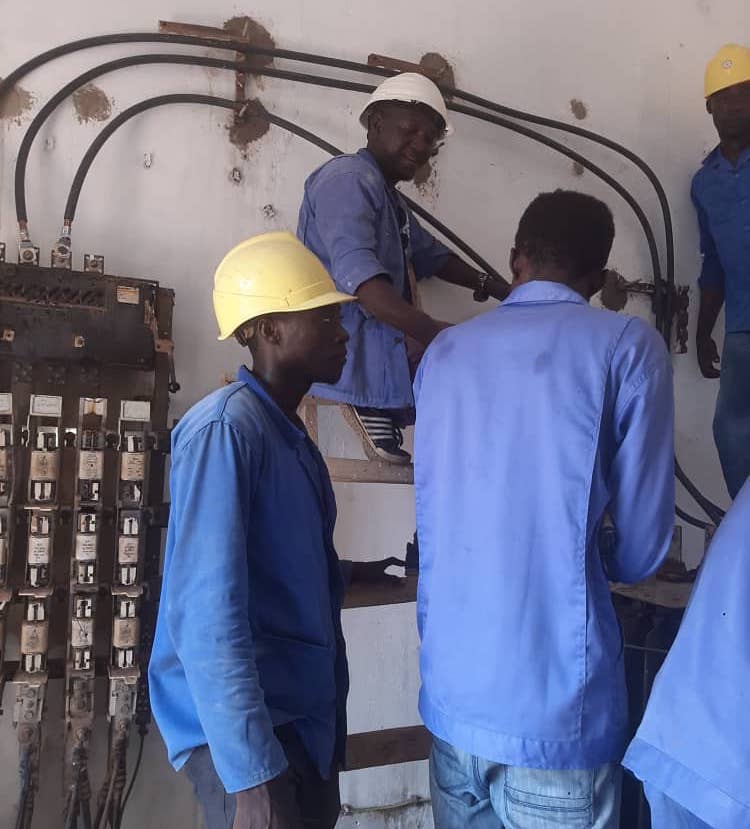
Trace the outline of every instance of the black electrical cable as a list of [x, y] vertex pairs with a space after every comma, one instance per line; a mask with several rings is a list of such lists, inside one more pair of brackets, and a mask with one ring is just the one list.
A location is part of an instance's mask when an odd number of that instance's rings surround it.
[[[540, 143], [576, 161], [604, 181], [626, 201], [635, 214], [645, 234], [650, 254], [655, 281], [661, 279], [661, 270], [655, 236], [649, 221], [641, 207], [626, 188], [611, 176], [584, 156], [547, 136], [498, 116], [448, 102], [449, 109], [510, 130]], [[352, 82], [275, 69], [259, 69], [256, 73], [316, 85], [367, 93], [375, 88], [371, 85]], [[80, 186], [90, 164], [84, 166], [83, 161], [75, 179], [65, 211], [65, 220], [73, 221]], [[93, 158], [100, 147], [97, 142], [103, 135], [102, 144], [113, 130], [113, 122], [119, 126], [123, 115], [127, 114], [126, 120], [144, 109], [136, 109], [146, 102], [142, 102], [122, 113], [102, 131], [89, 150]], [[17, 209], [24, 199], [23, 177], [16, 168], [16, 183], [21, 189], [17, 193]], [[161, 105], [155, 102], [145, 108]]]
[[[111, 44], [155, 42], [199, 46], [229, 50], [249, 55], [254, 54], [300, 61], [383, 76], [395, 75], [396, 71], [300, 52], [252, 47], [242, 41], [226, 41], [219, 39], [148, 33], [125, 33], [93, 37], [58, 46], [29, 60], [0, 81], [0, 99], [29, 72], [53, 59], [84, 49]], [[674, 282], [674, 247], [671, 214], [665, 192], [653, 170], [639, 157], [623, 146], [593, 132], [560, 122], [511, 109], [463, 91], [443, 87], [444, 91], [456, 97], [513, 117], [557, 129], [589, 139], [620, 153], [638, 166], [647, 176], [655, 189], [661, 205], [665, 226], [667, 257], [667, 285], [672, 289]], [[678, 479], [711, 517], [723, 515], [723, 510], [702, 495], [692, 483], [677, 462], [676, 471]], [[656, 299], [657, 327], [668, 341], [671, 324], [671, 290], [666, 293], [666, 311], [663, 307], [658, 294], [657, 269], [654, 273]]]
[[[222, 39], [151, 33], [123, 33], [90, 37], [61, 45], [36, 56], [15, 69], [0, 81], [0, 101], [13, 86], [33, 70], [54, 59], [86, 49], [106, 45], [130, 43], [164, 43], [178, 45], [200, 46], [271, 57], [277, 57], [388, 77], [397, 74], [397, 70], [390, 70], [358, 63], [295, 51], [251, 47], [244, 41], [226, 41]], [[671, 213], [665, 191], [658, 178], [647, 163], [622, 145], [591, 131], [572, 125], [505, 107], [462, 90], [442, 87], [443, 91], [455, 97], [514, 118], [556, 129], [594, 141], [619, 153], [638, 166], [653, 185], [661, 206], [665, 228], [666, 246], [666, 277], [668, 288], [663, 308], [657, 295], [655, 304], [657, 327], [663, 334], [668, 344], [671, 327], [671, 294], [674, 284], [674, 240]], [[676, 476], [708, 514], [723, 516], [723, 510], [700, 493], [676, 461]]]
[[15, 825], [15, 829], [24, 829], [27, 823], [27, 815], [29, 799], [31, 795], [32, 784], [31, 779], [32, 773], [30, 768], [31, 758], [31, 751], [27, 749], [22, 754], [20, 760], [20, 769], [21, 789], [17, 817]]
[[[240, 105], [235, 101], [202, 95], [190, 94], [178, 94], [161, 96], [143, 101], [123, 111], [103, 129], [89, 147], [78, 168], [70, 189], [64, 212], [65, 222], [72, 222], [75, 217], [80, 192], [91, 165], [100, 149], [115, 130], [128, 120], [141, 112], [154, 107], [174, 103], [199, 103], [235, 109]], [[404, 197], [411, 208], [430, 223], [450, 241], [486, 271], [499, 280], [504, 281], [501, 275], [482, 257], [447, 227], [408, 197]], [[269, 113], [263, 112], [270, 122], [289, 129], [334, 155], [341, 155], [342, 151], [300, 127], [291, 124]]]
[[130, 781], [122, 802], [121, 811], [121, 817], [124, 812], [138, 775], [141, 765], [145, 742], [145, 733], [141, 733], [139, 746], [137, 756]]
[[714, 525], [696, 518], [687, 513], [678, 506], [676, 506], [675, 509], [676, 515], [687, 523], [700, 529], [707, 529]]
[[173, 54], [147, 54], [118, 59], [97, 66], [79, 75], [63, 87], [47, 101], [34, 118], [27, 129], [20, 145], [15, 168], [15, 188], [16, 216], [20, 225], [28, 220], [25, 192], [26, 169], [32, 144], [46, 120], [59, 105], [81, 86], [105, 74], [121, 69], [138, 65], [161, 64], [191, 65], [240, 71], [249, 69], [249, 64], [200, 56]]
[[[248, 55], [275, 57], [387, 77], [397, 74], [398, 71], [325, 56], [284, 49], [252, 47], [246, 41], [155, 33], [123, 33], [91, 37], [58, 46], [31, 59], [13, 71], [0, 82], [0, 100], [20, 80], [36, 68], [56, 58], [84, 49], [113, 44], [153, 42], [199, 46], [230, 50]], [[663, 210], [667, 242], [667, 283], [673, 285], [673, 238], [671, 214], [665, 192], [657, 176], [644, 160], [624, 146], [593, 131], [505, 106], [457, 88], [440, 85], [446, 95], [469, 102], [506, 116], [573, 134], [600, 144], [620, 154], [636, 165], [647, 177], [654, 187]], [[671, 325], [671, 318], [668, 314], [667, 326]], [[657, 308], [661, 305], [657, 298]]]
[[725, 514], [724, 510], [704, 496], [683, 470], [677, 459], [675, 457], [675, 476], [685, 489], [699, 505], [714, 524], [718, 526]]
[[[111, 44], [156, 42], [228, 49], [248, 55], [258, 55], [281, 58], [387, 77], [397, 74], [397, 70], [386, 69], [365, 64], [296, 51], [271, 48], [252, 47], [244, 41], [192, 36], [149, 33], [124, 33], [91, 37], [56, 47], [31, 59], [9, 74], [0, 84], [0, 100], [10, 88], [32, 70], [56, 58], [84, 49]], [[507, 116], [563, 131], [591, 140], [620, 154], [636, 165], [647, 177], [654, 187], [662, 209], [665, 229], [667, 260], [667, 292], [662, 291], [660, 274], [654, 273], [655, 295], [655, 308], [657, 327], [669, 345], [671, 336], [671, 319], [672, 291], [674, 284], [674, 244], [671, 214], [666, 194], [657, 176], [645, 161], [622, 145], [592, 131], [504, 106], [468, 92], [443, 85], [441, 89], [446, 94]]]
[[[506, 280], [482, 257], [449, 228], [420, 205], [405, 194], [401, 193], [402, 197], [413, 212], [423, 218], [485, 271], [496, 279], [507, 284]], [[287, 120], [266, 111], [265, 115], [271, 123], [284, 129], [304, 139], [333, 156], [341, 155], [345, 152], [306, 129]]]
[[221, 38], [197, 38], [193, 36], [143, 32], [145, 33], [124, 33], [95, 36], [66, 43], [36, 55], [12, 71], [0, 81], [0, 100], [19, 82], [32, 71], [55, 59], [83, 50], [101, 46], [134, 43], [156, 43], [178, 45], [199, 46], [235, 52], [245, 52], [248, 48], [247, 42], [240, 40], [225, 40]]
[[[632, 209], [641, 226], [646, 237], [654, 275], [655, 284], [661, 284], [661, 268], [656, 240], [652, 227], [645, 213], [631, 193], [618, 181], [601, 168], [579, 153], [539, 132], [495, 115], [448, 101], [447, 105], [448, 109], [509, 130], [535, 141], [577, 162], [601, 179], [619, 194]], [[359, 92], [371, 92], [375, 87], [369, 84], [364, 84], [283, 70], [264, 68], [253, 71], [257, 74], [295, 81], [308, 84]]]
[[[394, 75], [396, 71], [309, 53], [279, 49], [251, 47], [245, 42], [175, 35], [128, 33], [88, 38], [58, 47], [32, 59], [10, 74], [0, 85], [0, 99], [10, 86], [34, 68], [62, 55], [94, 46], [116, 43], [137, 42], [160, 42], [207, 46], [238, 51], [248, 54], [276, 57], [383, 76]], [[590, 131], [560, 122], [509, 108], [459, 89], [443, 86], [443, 91], [448, 95], [475, 103], [483, 108], [578, 135], [601, 144], [621, 154], [637, 165], [647, 176], [656, 189], [664, 214], [667, 242], [667, 283], [673, 286], [673, 244], [668, 244], [671, 233], [671, 216], [665, 194], [659, 180], [648, 165], [634, 153], [618, 143]], [[647, 235], [654, 270], [655, 306], [657, 313], [657, 327], [669, 342], [671, 326], [671, 313], [662, 313], [663, 293], [661, 272], [655, 240], [651, 241], [643, 221], [644, 215], [638, 217]], [[601, 177], [592, 164], [583, 162], [583, 156], [571, 152], [557, 142], [541, 141], [548, 146], [577, 161]], [[20, 221], [26, 221], [23, 194], [19, 200], [17, 190], [17, 209]], [[474, 113], [449, 103], [449, 108], [479, 117]], [[533, 131], [526, 132], [514, 130], [535, 140], [541, 140]], [[498, 119], [490, 122], [510, 129], [509, 122]], [[636, 208], [637, 204], [634, 199], [630, 206]], [[610, 185], [613, 179], [603, 178]], [[622, 190], [615, 188], [620, 195], [624, 197]], [[666, 291], [667, 303], [670, 292]], [[77, 79], [79, 84], [87, 81]]]
[[[561, 144], [541, 134], [493, 115], [483, 113], [460, 105], [448, 104], [453, 110], [506, 128], [537, 141], [577, 161], [611, 186], [631, 207], [639, 220], [647, 239], [655, 273], [660, 272], [655, 238], [648, 219], [640, 206], [627, 189], [603, 170], [584, 157]], [[99, 150], [113, 132], [123, 123], [137, 114], [153, 107], [173, 103], [202, 103], [236, 109], [237, 103], [228, 99], [221, 99], [210, 96], [183, 94], [162, 96], [141, 102], [124, 111], [105, 127], [89, 148], [78, 169], [71, 188], [65, 210], [65, 219], [72, 222], [85, 177]], [[259, 70], [264, 74], [291, 80], [358, 91], [371, 91], [373, 86], [279, 70]], [[714, 523], [720, 522], [723, 511], [702, 495], [675, 460], [675, 473], [680, 481]], [[270, 113], [265, 113], [271, 122], [288, 129], [334, 155], [341, 154], [340, 150], [312, 133]], [[410, 206], [418, 208], [414, 211], [432, 223], [451, 240], [460, 244], [461, 249], [477, 261], [477, 255], [466, 246], [447, 228], [436, 220], [426, 211], [409, 199]], [[488, 263], [481, 262], [488, 269]], [[490, 267], [488, 271], [497, 274]]]
[[91, 144], [79, 165], [70, 189], [64, 212], [65, 219], [73, 221], [82, 186], [89, 169], [99, 150], [111, 135], [124, 123], [136, 115], [148, 110], [159, 106], [182, 103], [196, 103], [232, 109], [236, 109], [239, 105], [234, 100], [199, 94], [182, 93], [159, 96], [141, 101], [118, 114], [97, 136]]

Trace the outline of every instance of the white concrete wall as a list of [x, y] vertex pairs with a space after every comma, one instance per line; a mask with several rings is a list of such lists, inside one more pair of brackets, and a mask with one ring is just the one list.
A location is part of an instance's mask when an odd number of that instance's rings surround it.
[[[250, 14], [267, 27], [279, 46], [326, 53], [361, 61], [372, 51], [416, 60], [427, 51], [439, 51], [454, 63], [458, 85], [506, 104], [573, 122], [570, 99], [583, 100], [589, 113], [584, 124], [632, 147], [651, 163], [665, 184], [675, 215], [678, 281], [693, 284], [699, 268], [695, 223], [688, 197], [689, 178], [715, 140], [701, 97], [703, 63], [725, 41], [750, 41], [750, 6], [743, 0], [573, 0], [429, 2], [258, 0], [253, 4], [134, 0], [124, 3], [37, 0], [26, 5], [0, 0], [0, 75], [29, 57], [62, 42], [109, 31], [155, 31], [158, 18], [217, 25], [235, 14]], [[109, 142], [92, 169], [81, 200], [73, 238], [78, 263], [85, 251], [105, 254], [108, 272], [157, 279], [176, 290], [176, 359], [182, 390], [174, 399], [173, 414], [178, 416], [244, 359], [237, 345], [216, 343], [210, 301], [212, 270], [225, 251], [242, 238], [268, 229], [294, 228], [304, 177], [325, 158], [320, 151], [274, 129], [254, 146], [245, 160], [226, 138], [227, 112], [182, 105], [152, 112], [129, 123]], [[615, 210], [618, 233], [611, 264], [630, 279], [651, 277], [645, 242], [629, 210], [589, 173], [576, 177], [569, 161], [516, 136], [456, 116], [456, 134], [441, 154], [435, 181], [418, 197], [503, 271], [520, 211], [541, 189], [575, 187], [605, 198]], [[352, 665], [351, 728], [360, 731], [416, 723], [417, 665], [413, 607], [348, 611], [346, 621]], [[28, 188], [31, 229], [46, 262], [59, 228], [68, 185], [82, 153], [101, 125], [80, 123], [68, 102], [49, 121], [32, 151]], [[337, 540], [342, 555], [368, 558], [400, 552], [413, 530], [412, 494], [405, 487], [337, 486], [341, 516]], [[727, 501], [709, 431], [717, 384], [700, 379], [692, 353], [675, 359], [678, 451], [684, 465], [712, 498]], [[125, 54], [165, 51], [155, 45], [102, 48], [68, 57], [32, 74], [22, 83], [36, 101], [32, 110], [0, 125], [0, 235], [14, 257], [13, 167], [23, 128], [40, 105], [69, 78], [100, 62]], [[355, 115], [362, 99], [358, 94], [306, 88], [268, 79], [253, 88], [268, 108], [353, 151], [363, 140]], [[145, 829], [171, 825], [199, 826], [188, 786], [168, 769], [159, 737], [153, 734], [124, 826]], [[171, 67], [131, 69], [104, 77], [97, 83], [113, 100], [113, 114], [144, 97], [181, 90], [232, 96], [232, 78], [226, 73]], [[354, 807], [381, 806], [428, 794], [424, 764], [346, 775], [342, 799]], [[60, 686], [53, 684], [47, 732], [50, 751], [34, 827], [56, 826], [59, 805]], [[0, 826], [10, 825], [16, 793], [15, 737], [10, 726], [6, 690], [6, 713], [0, 721]], [[447, 320], [463, 319], [481, 310], [465, 294], [441, 284], [425, 289], [426, 306]], [[622, 161], [594, 149], [590, 154], [634, 189], [658, 228], [657, 202], [642, 177]], [[419, 826], [426, 819], [423, 808], [346, 817], [346, 825]], [[702, 547], [701, 533], [686, 529], [686, 541], [693, 559]], [[647, 305], [634, 299], [627, 310], [648, 314]], [[334, 423], [333, 444], [347, 442]], [[242, 171], [241, 184], [230, 181], [233, 167]], [[265, 217], [264, 205], [273, 205], [273, 218]]]

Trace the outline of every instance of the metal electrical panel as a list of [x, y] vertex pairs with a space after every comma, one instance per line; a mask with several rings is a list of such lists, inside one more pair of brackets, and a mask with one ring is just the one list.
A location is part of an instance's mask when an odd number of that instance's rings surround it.
[[[168, 510], [163, 501], [165, 455], [169, 450], [167, 411], [170, 391], [176, 390], [171, 336], [173, 293], [153, 281], [108, 276], [98, 264], [88, 272], [0, 262], [0, 687], [8, 679], [16, 689], [5, 712], [17, 726], [22, 784], [20, 826], [29, 826], [38, 782], [41, 738], [51, 678], [55, 693], [63, 693], [67, 728], [65, 816], [91, 826], [91, 796], [86, 763], [89, 740], [98, 714], [110, 721], [110, 754], [106, 780], [95, 820], [118, 826], [127, 744], [133, 724], [144, 733], [150, 719], [146, 671], [155, 626], [162, 534]], [[6, 643], [17, 643], [12, 659], [6, 654]], [[98, 683], [106, 684], [106, 694], [96, 692]]]

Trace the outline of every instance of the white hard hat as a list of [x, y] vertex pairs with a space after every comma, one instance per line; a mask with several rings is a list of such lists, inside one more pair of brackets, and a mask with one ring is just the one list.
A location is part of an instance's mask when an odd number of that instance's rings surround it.
[[375, 89], [369, 98], [361, 112], [359, 120], [363, 127], [367, 128], [368, 124], [367, 112], [372, 105], [378, 102], [393, 101], [415, 104], [422, 104], [430, 108], [442, 118], [445, 124], [445, 135], [451, 135], [454, 129], [449, 121], [445, 101], [438, 87], [424, 75], [407, 72], [388, 78]]

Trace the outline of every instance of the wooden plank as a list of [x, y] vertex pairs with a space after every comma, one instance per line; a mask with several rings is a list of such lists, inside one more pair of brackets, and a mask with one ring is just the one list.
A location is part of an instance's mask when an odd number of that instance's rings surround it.
[[317, 446], [319, 437], [318, 430], [318, 418], [317, 403], [315, 399], [307, 397], [303, 399], [298, 411], [298, 413], [304, 424], [309, 436]]
[[612, 592], [628, 598], [638, 600], [650, 604], [673, 609], [681, 609], [686, 607], [692, 591], [693, 583], [664, 581], [653, 577], [645, 581], [634, 585], [615, 583], [610, 585]]
[[235, 41], [248, 40], [236, 33], [228, 30], [209, 26], [172, 21], [164, 21], [160, 20], [158, 25], [160, 33], [167, 34], [171, 34], [214, 39], [226, 41]]
[[346, 759], [346, 770], [354, 770], [424, 760], [429, 757], [431, 746], [431, 735], [423, 726], [404, 727], [349, 735], [347, 740]]
[[338, 482], [395, 484], [412, 485], [414, 480], [412, 465], [398, 465], [379, 460], [359, 460], [355, 459], [326, 457], [326, 463], [332, 480]]
[[347, 591], [343, 607], [348, 609], [409, 603], [416, 601], [418, 577], [414, 575], [409, 575], [399, 585], [387, 584], [365, 584], [359, 583], [351, 585]]

